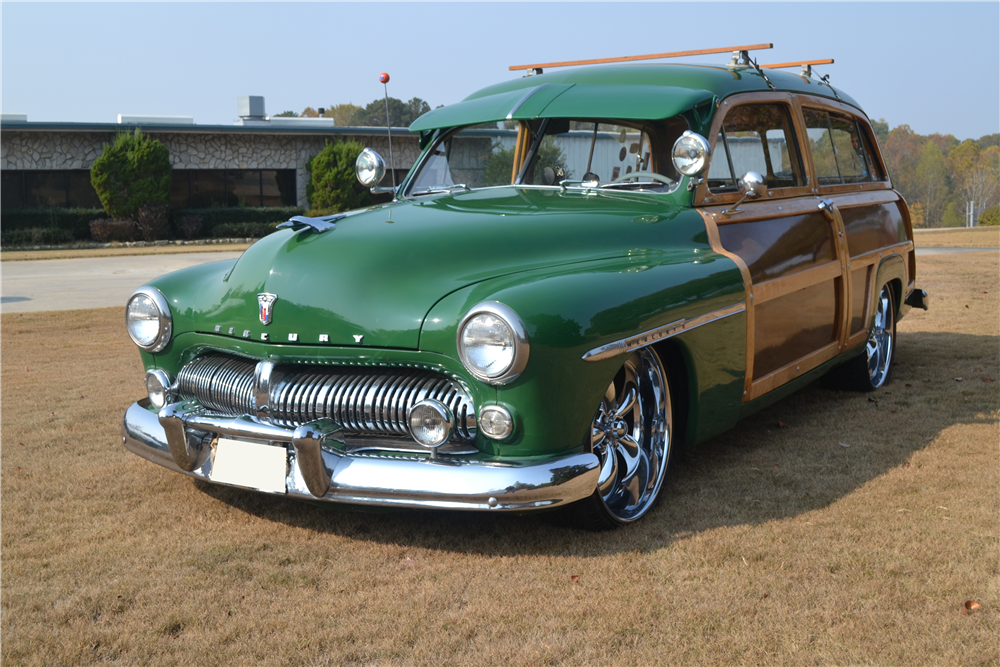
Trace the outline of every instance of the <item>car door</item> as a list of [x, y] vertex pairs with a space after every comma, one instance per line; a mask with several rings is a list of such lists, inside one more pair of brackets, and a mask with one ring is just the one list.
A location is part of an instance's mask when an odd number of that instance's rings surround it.
[[[836, 211], [821, 207], [809, 174], [802, 141], [804, 134], [796, 96], [782, 93], [757, 93], [729, 98], [721, 104], [712, 127], [713, 157], [707, 176], [696, 192], [695, 202], [705, 219], [711, 244], [718, 252], [730, 256], [743, 270], [747, 303], [747, 364], [743, 400], [750, 401], [811, 370], [839, 353], [843, 348], [847, 324], [846, 305], [850, 299], [843, 228]], [[760, 198], [740, 201], [739, 180], [748, 171], [760, 172], [768, 188]]]
[[826, 210], [840, 218], [843, 227], [850, 294], [845, 348], [851, 348], [865, 340], [874, 302], [878, 268], [884, 261], [897, 261], [907, 275], [905, 288], [912, 288], [914, 259], [911, 227], [905, 203], [891, 187], [868, 121], [851, 107], [826, 99], [801, 96], [801, 110], [818, 194]]

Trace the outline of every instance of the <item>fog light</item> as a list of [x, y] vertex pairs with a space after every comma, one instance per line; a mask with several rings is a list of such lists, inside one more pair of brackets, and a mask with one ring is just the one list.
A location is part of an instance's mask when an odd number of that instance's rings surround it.
[[164, 407], [168, 401], [170, 389], [173, 383], [171, 377], [165, 371], [158, 369], [151, 369], [146, 372], [145, 379], [148, 394], [151, 404], [157, 409]]
[[453, 424], [453, 416], [451, 410], [445, 405], [435, 400], [427, 399], [414, 404], [408, 411], [409, 430], [414, 440], [425, 447], [434, 449], [442, 445], [448, 440]]
[[501, 406], [491, 405], [483, 408], [480, 413], [478, 422], [478, 426], [486, 436], [492, 439], [499, 440], [507, 438], [513, 432], [513, 419], [509, 412]]

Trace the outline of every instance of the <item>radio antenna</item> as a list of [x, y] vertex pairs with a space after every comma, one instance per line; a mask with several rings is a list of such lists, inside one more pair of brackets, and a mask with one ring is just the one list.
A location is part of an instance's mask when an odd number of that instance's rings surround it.
[[396, 187], [393, 154], [391, 136], [391, 126], [388, 101], [387, 87], [390, 77], [388, 73], [384, 72], [379, 75], [379, 80], [384, 84], [386, 114], [387, 130], [389, 146], [390, 166], [390, 171], [392, 176], [393, 194], [393, 199], [396, 199]]

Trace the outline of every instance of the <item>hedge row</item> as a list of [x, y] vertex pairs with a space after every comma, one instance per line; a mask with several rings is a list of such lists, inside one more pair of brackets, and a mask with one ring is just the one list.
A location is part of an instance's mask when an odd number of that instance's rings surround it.
[[67, 231], [74, 240], [90, 240], [90, 221], [108, 216], [103, 209], [67, 208], [34, 208], [5, 208], [2, 213], [2, 225], [0, 231], [3, 237], [3, 245], [13, 245], [7, 241], [8, 234], [18, 230], [41, 229], [50, 229], [54, 228]]
[[[91, 240], [90, 222], [108, 217], [103, 209], [62, 208], [9, 208], [3, 210], [0, 228], [0, 242], [4, 247], [27, 245], [49, 245]], [[200, 231], [196, 234], [198, 238], [225, 237], [258, 237], [274, 231], [274, 224], [286, 221], [293, 216], [305, 214], [304, 209], [296, 207], [232, 207], [226, 208], [186, 209], [175, 210], [170, 213], [171, 233], [172, 238], [190, 238], [182, 223], [185, 217], [201, 217]]]

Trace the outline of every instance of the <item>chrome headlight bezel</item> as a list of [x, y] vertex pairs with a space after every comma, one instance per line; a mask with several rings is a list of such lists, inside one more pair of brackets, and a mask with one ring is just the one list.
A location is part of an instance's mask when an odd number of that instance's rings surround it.
[[[172, 334], [172, 318], [170, 309], [167, 301], [160, 291], [153, 287], [143, 286], [133, 292], [126, 303], [126, 329], [130, 338], [139, 348], [152, 353], [162, 351], [170, 341]], [[135, 299], [141, 296], [151, 299], [159, 314], [158, 333], [152, 343], [144, 344], [136, 338], [132, 331], [129, 319], [129, 307]]]
[[[477, 379], [492, 385], [499, 385], [511, 383], [524, 372], [529, 356], [530, 344], [526, 328], [516, 313], [510, 307], [496, 301], [478, 303], [469, 310], [459, 323], [456, 334], [456, 347], [463, 366]], [[463, 343], [463, 334], [467, 325], [472, 319], [481, 314], [489, 314], [503, 321], [512, 333], [513, 338], [514, 354], [511, 362], [504, 370], [491, 374], [487, 373], [478, 368], [470, 361]]]

